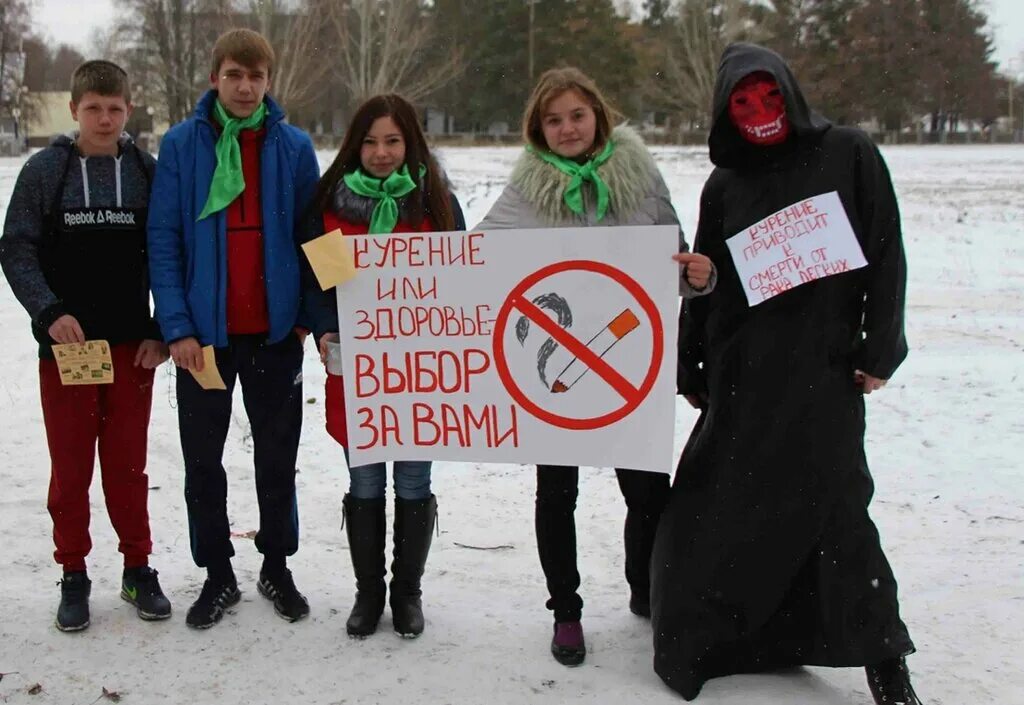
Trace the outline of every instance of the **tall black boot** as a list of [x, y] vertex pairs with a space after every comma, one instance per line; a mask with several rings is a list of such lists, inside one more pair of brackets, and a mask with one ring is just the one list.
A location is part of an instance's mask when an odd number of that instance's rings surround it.
[[668, 478], [665, 474], [631, 470], [617, 470], [618, 481], [627, 503], [627, 513], [624, 527], [625, 573], [631, 592], [629, 608], [635, 615], [650, 618], [650, 562], [659, 521], [667, 501], [669, 490]]
[[344, 519], [357, 587], [354, 606], [346, 623], [346, 629], [349, 637], [362, 638], [375, 633], [384, 608], [386, 595], [385, 574], [385, 534], [386, 528], [385, 499], [357, 499], [346, 493], [343, 502]]
[[911, 684], [909, 672], [904, 657], [898, 657], [885, 660], [878, 664], [865, 668], [870, 690], [876, 705], [922, 705]]
[[393, 538], [394, 544], [394, 559], [392, 565], [392, 577], [390, 585], [390, 602], [395, 632], [404, 637], [411, 638], [419, 637], [424, 628], [420, 584], [431, 543], [437, 515], [437, 498], [432, 495], [426, 500], [407, 500], [396, 497]]

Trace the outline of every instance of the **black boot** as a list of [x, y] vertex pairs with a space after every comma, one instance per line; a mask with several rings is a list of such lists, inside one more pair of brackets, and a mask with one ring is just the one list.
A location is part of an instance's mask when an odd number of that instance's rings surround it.
[[385, 542], [386, 520], [384, 499], [357, 499], [347, 494], [343, 501], [343, 515], [357, 587], [354, 606], [346, 623], [347, 634], [351, 637], [362, 638], [373, 634], [376, 630], [385, 605], [386, 589], [384, 578], [385, 574]]
[[396, 497], [393, 539], [394, 543], [394, 559], [392, 565], [392, 578], [390, 586], [390, 602], [395, 632], [404, 637], [411, 638], [419, 637], [424, 628], [420, 583], [429, 551], [437, 515], [436, 497], [432, 495], [426, 500], [406, 500]]
[[55, 624], [58, 629], [65, 632], [80, 631], [88, 627], [90, 622], [89, 601], [91, 589], [91, 583], [85, 571], [64, 572], [63, 578], [59, 583], [61, 590], [61, 598], [58, 609]]
[[900, 657], [886, 660], [876, 665], [866, 667], [867, 680], [876, 705], [922, 705], [913, 688], [910, 681], [909, 671], [904, 658]]
[[624, 527], [625, 573], [631, 592], [629, 606], [631, 613], [650, 619], [650, 561], [659, 521], [667, 500], [669, 488], [667, 476], [663, 474], [630, 470], [617, 470], [618, 480], [627, 503], [627, 514]]

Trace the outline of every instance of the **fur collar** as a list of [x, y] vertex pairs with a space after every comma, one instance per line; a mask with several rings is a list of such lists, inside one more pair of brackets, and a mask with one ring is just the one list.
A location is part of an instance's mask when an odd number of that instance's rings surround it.
[[[609, 215], [625, 215], [636, 211], [651, 188], [651, 179], [657, 168], [653, 159], [636, 131], [627, 125], [621, 125], [613, 129], [611, 138], [616, 145], [612, 157], [599, 168], [599, 173], [609, 187], [610, 193]], [[551, 223], [563, 222], [575, 217], [563, 200], [563, 194], [569, 183], [570, 177], [528, 150], [524, 150], [513, 169], [509, 181], [535, 209], [542, 219]], [[584, 186], [593, 199], [593, 188]]]

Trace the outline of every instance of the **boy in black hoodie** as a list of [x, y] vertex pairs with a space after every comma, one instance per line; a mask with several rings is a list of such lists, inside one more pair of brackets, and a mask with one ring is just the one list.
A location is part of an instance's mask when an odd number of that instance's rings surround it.
[[[12, 194], [0, 243], [0, 264], [15, 295], [31, 316], [33, 333], [39, 344], [40, 393], [51, 462], [48, 508], [54, 523], [55, 559], [64, 569], [56, 626], [62, 631], [78, 631], [88, 627], [90, 582], [85, 568], [90, 546], [88, 493], [98, 446], [105, 500], [125, 560], [121, 596], [135, 606], [141, 619], [166, 620], [172, 610], [147, 559], [152, 550], [147, 507], [148, 479], [145, 471], [154, 371], [169, 355], [150, 312], [145, 223], [155, 159], [138, 149], [123, 131], [131, 111], [128, 76], [119, 66], [107, 61], [88, 61], [77, 68], [72, 77], [70, 110], [81, 130], [59, 137], [25, 163]], [[51, 345], [106, 340], [110, 346], [114, 375], [112, 384], [64, 386]]]

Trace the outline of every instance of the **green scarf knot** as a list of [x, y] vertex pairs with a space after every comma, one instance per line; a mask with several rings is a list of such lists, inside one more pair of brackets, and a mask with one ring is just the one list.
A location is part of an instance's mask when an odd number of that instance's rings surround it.
[[[394, 171], [384, 179], [375, 178], [367, 174], [361, 169], [357, 169], [344, 175], [343, 180], [350, 190], [358, 195], [373, 199], [377, 202], [372, 212], [367, 234], [388, 234], [393, 232], [399, 218], [399, 209], [396, 199], [404, 197], [417, 188], [417, 183], [409, 174], [407, 165], [403, 164], [401, 168]], [[426, 174], [426, 166], [420, 165], [420, 179]]]
[[199, 221], [211, 214], [224, 209], [245, 190], [245, 185], [240, 146], [238, 139], [241, 130], [259, 128], [263, 124], [267, 111], [265, 103], [261, 103], [249, 118], [239, 119], [230, 116], [219, 100], [214, 100], [214, 114], [217, 120], [223, 127], [215, 146], [215, 154], [217, 161], [206, 203], [197, 219]]
[[541, 151], [528, 146], [528, 149], [541, 159], [571, 177], [570, 181], [563, 194], [563, 199], [571, 211], [578, 215], [583, 215], [584, 211], [582, 188], [584, 181], [593, 181], [597, 194], [597, 221], [602, 220], [607, 212], [610, 199], [610, 189], [598, 172], [598, 168], [609, 160], [614, 151], [614, 144], [610, 139], [601, 152], [595, 157], [582, 164], [556, 154], [547, 150]]

